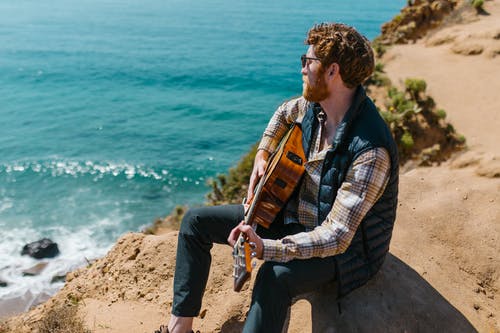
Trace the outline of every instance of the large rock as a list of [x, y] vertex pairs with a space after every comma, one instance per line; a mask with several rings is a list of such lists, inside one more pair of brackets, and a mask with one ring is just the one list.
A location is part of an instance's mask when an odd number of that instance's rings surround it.
[[[404, 332], [442, 332], [471, 333], [477, 331], [465, 316], [418, 273], [394, 255], [389, 254], [379, 273], [369, 283], [336, 302], [336, 291], [334, 285], [326, 286], [322, 289], [315, 292], [303, 295], [297, 303], [292, 307], [288, 332], [356, 333], [373, 332], [395, 333]], [[312, 318], [307, 318], [308, 313]]]
[[24, 246], [22, 250], [21, 255], [28, 255], [32, 257], [37, 259], [48, 258], [52, 258], [58, 255], [59, 251], [57, 243], [47, 238], [43, 239], [30, 243]]
[[456, 0], [409, 0], [407, 6], [403, 8], [399, 14], [394, 17], [391, 21], [383, 24], [381, 28], [382, 34], [379, 39], [385, 44], [390, 44], [397, 43], [404, 44], [418, 39], [424, 36], [430, 30], [440, 25], [446, 15], [452, 12], [457, 4]]

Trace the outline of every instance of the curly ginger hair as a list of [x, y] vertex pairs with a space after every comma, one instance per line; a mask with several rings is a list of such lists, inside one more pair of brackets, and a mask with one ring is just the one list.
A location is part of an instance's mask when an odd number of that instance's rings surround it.
[[325, 69], [333, 63], [337, 63], [340, 68], [340, 74], [345, 85], [349, 88], [354, 88], [365, 81], [372, 73], [374, 69], [374, 54], [369, 41], [354, 28], [344, 24], [338, 23], [322, 23], [313, 26], [309, 31], [306, 39], [305, 44], [313, 46], [315, 54], [320, 60], [322, 65]]

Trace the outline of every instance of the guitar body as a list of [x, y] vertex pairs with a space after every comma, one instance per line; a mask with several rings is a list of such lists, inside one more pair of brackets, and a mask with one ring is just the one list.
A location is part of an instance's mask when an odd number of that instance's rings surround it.
[[[302, 144], [302, 129], [295, 123], [281, 141], [277, 149], [271, 156], [268, 162], [265, 174], [261, 178], [255, 190], [254, 197], [246, 214], [245, 219], [245, 223], [254, 227], [259, 224], [267, 229], [291, 196], [299, 183], [304, 172], [306, 159]], [[246, 240], [244, 235], [240, 235], [233, 249], [234, 267], [233, 275], [234, 279], [234, 290], [239, 292], [246, 281], [250, 278], [252, 269], [251, 259], [255, 256], [255, 244], [251, 244]]]
[[294, 125], [285, 136], [275, 152], [271, 157], [265, 172], [262, 187], [256, 201], [251, 222], [259, 224], [268, 229], [269, 227], [293, 193], [299, 182], [305, 170], [305, 165], [306, 160], [304, 151], [302, 145], [302, 130], [298, 125]]

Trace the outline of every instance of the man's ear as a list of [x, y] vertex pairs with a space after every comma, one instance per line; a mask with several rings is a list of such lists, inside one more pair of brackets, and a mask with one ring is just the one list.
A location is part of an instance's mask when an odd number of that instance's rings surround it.
[[329, 66], [329, 70], [327, 71], [329, 76], [333, 77], [337, 72], [338, 74], [339, 69], [339, 65], [337, 63], [333, 63]]

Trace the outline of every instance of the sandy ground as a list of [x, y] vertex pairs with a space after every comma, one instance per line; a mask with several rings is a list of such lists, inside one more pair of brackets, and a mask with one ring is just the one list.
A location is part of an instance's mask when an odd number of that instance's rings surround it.
[[[486, 14], [432, 33], [430, 37], [414, 44], [392, 47], [384, 57], [386, 73], [396, 85], [408, 77], [424, 78], [427, 83], [427, 91], [448, 114], [448, 120], [467, 138], [468, 149], [440, 166], [408, 170], [401, 176], [399, 209], [389, 256], [380, 273], [365, 286], [340, 301], [341, 313], [331, 286], [298, 299], [291, 311], [287, 332], [500, 332], [500, 158], [499, 149], [500, 71], [500, 2], [496, 0], [485, 2]], [[171, 305], [176, 236], [176, 231], [156, 236], [130, 234], [123, 236], [110, 253], [89, 268], [80, 270], [69, 276], [67, 284], [59, 294], [46, 304], [10, 322], [21, 327], [35, 322], [44, 310], [65, 299], [76, 300], [81, 305], [80, 312], [92, 332], [151, 332], [167, 320]], [[232, 291], [231, 264], [231, 249], [226, 246], [215, 246], [213, 250], [213, 267], [206, 292], [201, 316], [195, 319], [195, 328], [205, 332], [240, 332], [247, 308], [251, 289], [247, 286], [240, 294]], [[463, 55], [480, 48], [484, 51], [477, 55]]]

